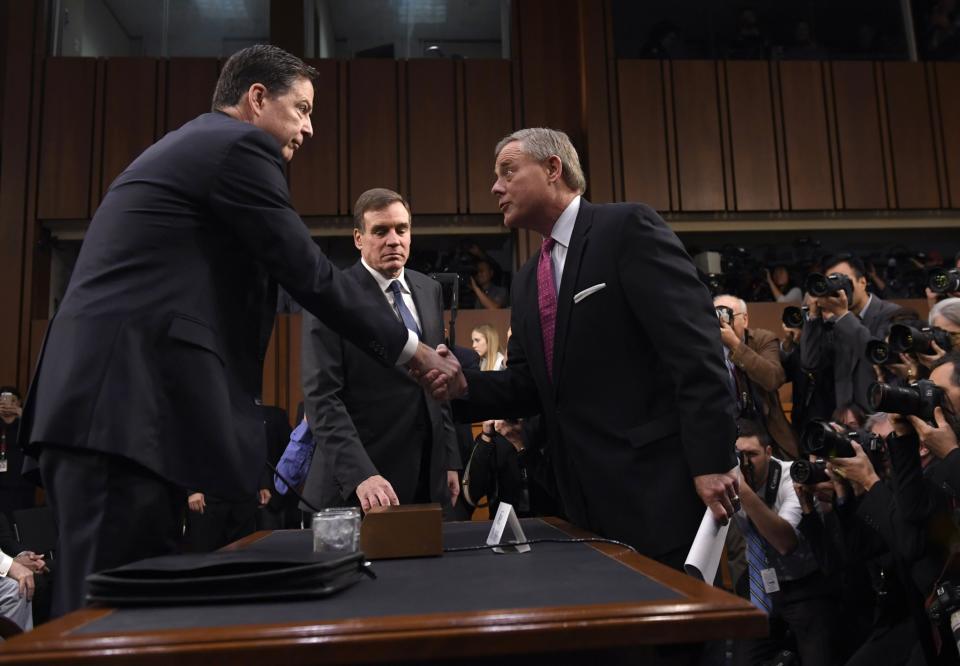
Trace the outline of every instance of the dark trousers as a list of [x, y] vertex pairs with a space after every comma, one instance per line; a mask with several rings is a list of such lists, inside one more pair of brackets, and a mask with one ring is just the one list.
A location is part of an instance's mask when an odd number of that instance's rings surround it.
[[49, 504], [53, 510], [59, 533], [59, 544], [51, 616], [57, 617], [85, 605], [87, 576], [91, 573], [120, 566], [143, 558], [176, 553], [184, 495], [182, 490], [139, 465], [125, 458], [90, 450], [45, 446], [40, 457], [40, 471]]
[[796, 645], [802, 666], [827, 666], [837, 663], [837, 652], [834, 630], [836, 620], [837, 600], [828, 592], [826, 579], [818, 572], [797, 581], [780, 581], [781, 592], [773, 594], [773, 610], [770, 617], [770, 635], [766, 638], [735, 641], [734, 647], [734, 665], [739, 666], [752, 666], [770, 660], [781, 648], [784, 634], [788, 628], [796, 638]]
[[208, 495], [205, 501], [205, 508], [203, 513], [188, 511], [186, 521], [186, 542], [192, 552], [211, 552], [249, 535], [256, 530], [256, 520], [257, 504], [255, 499], [240, 501], [230, 501], [213, 498]]

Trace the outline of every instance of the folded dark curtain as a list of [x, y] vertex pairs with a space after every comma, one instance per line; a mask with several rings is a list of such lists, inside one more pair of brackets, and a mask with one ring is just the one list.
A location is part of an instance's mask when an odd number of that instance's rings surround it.
[[285, 553], [249, 549], [237, 551], [221, 551], [204, 554], [190, 554], [149, 558], [116, 568], [88, 575], [88, 602], [116, 606], [142, 606], [209, 603], [254, 602], [318, 598], [328, 596], [356, 583], [365, 575], [374, 577], [362, 553], [323, 553], [303, 552]]

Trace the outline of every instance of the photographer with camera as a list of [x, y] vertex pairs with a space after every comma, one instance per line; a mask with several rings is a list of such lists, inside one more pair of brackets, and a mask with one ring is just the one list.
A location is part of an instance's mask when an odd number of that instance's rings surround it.
[[795, 436], [799, 436], [808, 422], [814, 419], [829, 418], [836, 406], [835, 392], [832, 366], [824, 356], [818, 368], [804, 368], [801, 362], [800, 342], [806, 322], [820, 315], [815, 298], [808, 294], [804, 298], [804, 305], [800, 308], [789, 306], [784, 309], [782, 328], [783, 336], [780, 347], [780, 359], [786, 378], [792, 388], [792, 396], [791, 427]]
[[739, 459], [741, 511], [736, 514], [736, 526], [746, 542], [747, 572], [737, 583], [737, 591], [770, 616], [770, 638], [736, 641], [734, 648], [734, 664], [756, 664], [770, 658], [784, 646], [784, 636], [788, 628], [795, 637], [801, 663], [811, 665], [836, 663], [832, 624], [836, 606], [836, 599], [808, 544], [799, 538], [796, 530], [801, 518], [801, 508], [789, 474], [790, 464], [773, 457], [770, 439], [760, 426], [752, 421], [742, 419], [738, 421], [739, 435], [736, 445]]
[[737, 403], [738, 415], [758, 422], [764, 427], [780, 451], [792, 458], [797, 456], [798, 450], [796, 437], [787, 420], [780, 402], [778, 389], [784, 384], [786, 377], [780, 361], [780, 345], [775, 333], [764, 329], [750, 329], [746, 303], [742, 299], [729, 295], [720, 295], [713, 298], [720, 325], [720, 334], [728, 376], [728, 383]]
[[805, 326], [800, 346], [802, 368], [811, 372], [831, 366], [834, 379], [836, 406], [854, 403], [865, 409], [867, 405], [867, 389], [876, 378], [872, 366], [864, 351], [871, 340], [885, 338], [892, 323], [909, 315], [902, 308], [868, 293], [864, 265], [857, 257], [845, 256], [824, 260], [825, 274], [814, 273], [807, 277], [806, 291], [816, 298], [818, 316], [812, 316]]

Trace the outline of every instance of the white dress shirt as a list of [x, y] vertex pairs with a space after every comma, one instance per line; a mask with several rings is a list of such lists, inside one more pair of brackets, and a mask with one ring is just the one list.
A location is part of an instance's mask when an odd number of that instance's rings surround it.
[[[397, 278], [386, 278], [378, 271], [361, 259], [361, 263], [375, 279], [380, 289], [396, 316], [401, 319], [394, 302], [394, 295], [390, 288], [391, 283], [397, 280], [400, 284], [401, 292], [404, 303], [412, 314], [419, 328], [423, 332], [423, 326], [413, 299], [411, 290], [405, 279], [405, 273], [402, 267]], [[419, 340], [415, 332], [409, 331], [413, 341], [413, 350], [410, 354], [411, 358]], [[410, 344], [410, 338], [401, 357], [405, 354]]]
[[555, 279], [555, 288], [559, 291], [563, 270], [573, 230], [580, 206], [581, 196], [577, 195], [564, 210], [554, 225], [550, 235], [556, 242], [551, 250]]

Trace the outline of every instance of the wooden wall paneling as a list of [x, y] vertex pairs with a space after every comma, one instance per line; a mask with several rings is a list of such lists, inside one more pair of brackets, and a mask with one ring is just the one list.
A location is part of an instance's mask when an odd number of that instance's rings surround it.
[[155, 141], [156, 117], [158, 109], [157, 98], [157, 60], [150, 58], [109, 58], [105, 64], [104, 108], [103, 119], [103, 145], [101, 193], [105, 194], [113, 180], [145, 149]]
[[666, 132], [666, 140], [668, 155], [668, 175], [670, 186], [670, 202], [669, 211], [681, 211], [679, 172], [677, 156], [677, 141], [675, 115], [674, 91], [671, 60], [661, 60], [660, 65], [661, 75], [663, 83], [664, 117]]
[[764, 61], [729, 61], [724, 63], [726, 77], [734, 184], [733, 208], [739, 211], [781, 210], [782, 200], [780, 195], [777, 144], [774, 123], [773, 97], [770, 86], [770, 64]]
[[886, 101], [885, 83], [881, 62], [874, 62], [873, 67], [877, 93], [881, 135], [881, 144], [884, 161], [883, 161], [887, 200], [887, 207], [892, 209], [898, 207], [896, 185], [894, 177], [894, 170], [893, 157], [890, 139], [890, 126]]
[[659, 60], [625, 60], [617, 62], [617, 72], [619, 108], [620, 148], [622, 163], [623, 187], [622, 200], [643, 202], [659, 210], [671, 209], [670, 166], [669, 148], [667, 138], [662, 69]]
[[397, 114], [396, 118], [397, 128], [397, 167], [398, 191], [409, 198], [410, 192], [410, 171], [409, 164], [410, 152], [408, 124], [407, 86], [408, 74], [408, 61], [404, 60], [397, 63]]
[[960, 209], [960, 63], [937, 62], [934, 66], [935, 70], [939, 120], [942, 131], [942, 139], [948, 195], [948, 208]]
[[777, 180], [779, 195], [780, 209], [785, 209], [789, 207], [790, 194], [787, 168], [783, 110], [782, 105], [780, 77], [779, 67], [775, 64], [771, 64], [768, 69], [770, 81], [774, 136], [775, 140], [775, 152], [777, 160]]
[[716, 68], [716, 61], [673, 61], [671, 65], [673, 88], [674, 116], [680, 207], [681, 211], [716, 211], [725, 209], [723, 162]]
[[164, 132], [173, 131], [199, 115], [210, 111], [211, 103], [219, 73], [219, 61], [215, 58], [171, 58], [167, 63], [165, 102]]
[[306, 61], [317, 69], [319, 75], [315, 85], [314, 107], [311, 119], [314, 134], [297, 151], [288, 168], [289, 183], [293, 207], [301, 216], [312, 216], [337, 215], [341, 172], [338, 162], [338, 148], [340, 133], [338, 63], [332, 59]]
[[81, 58], [47, 58], [45, 65], [41, 118], [40, 149], [37, 216], [41, 219], [83, 219], [88, 217], [90, 204], [92, 138], [94, 134], [94, 119], [96, 80], [96, 60]]
[[349, 70], [347, 61], [339, 61], [337, 65], [338, 83], [338, 116], [339, 120], [338, 143], [338, 212], [342, 214], [352, 215], [353, 202], [349, 198], [350, 193], [349, 170], [350, 166], [349, 151], [349, 131], [350, 131], [348, 98], [349, 84]]
[[819, 62], [812, 61], [778, 62], [780, 107], [782, 118], [789, 200], [788, 207], [792, 210], [831, 209], [835, 206], [834, 198], [827, 116], [822, 74]]
[[717, 93], [717, 108], [720, 126], [720, 134], [723, 178], [724, 210], [734, 210], [734, 191], [735, 187], [731, 151], [731, 142], [729, 104], [727, 89], [726, 70], [722, 62], [717, 62], [716, 67]]
[[98, 58], [96, 65], [96, 73], [95, 77], [96, 85], [94, 92], [94, 119], [90, 158], [90, 171], [88, 212], [87, 217], [92, 218], [101, 201], [103, 193], [102, 184], [103, 173], [102, 172], [105, 128], [104, 115], [106, 76], [107, 60]]
[[466, 114], [465, 102], [466, 94], [465, 73], [465, 60], [456, 60], [454, 72], [455, 82], [455, 107], [456, 129], [456, 179], [458, 184], [457, 191], [457, 213], [468, 213], [468, 193], [469, 187], [467, 161]]
[[0, 309], [4, 314], [4, 323], [0, 328], [0, 384], [18, 384], [23, 392], [26, 388], [26, 372], [20, 372], [21, 365], [28, 366], [28, 357], [20, 352], [28, 346], [22, 315], [30, 309], [24, 302], [25, 285], [30, 279], [29, 226], [36, 200], [32, 195], [36, 186], [35, 172], [31, 165], [35, 164], [36, 144], [32, 138], [37, 132], [37, 123], [31, 120], [36, 117], [40, 88], [34, 86], [41, 57], [36, 48], [34, 26], [47, 3], [25, 0], [21, 2], [0, 4], [0, 27], [3, 71], [4, 95], [0, 102], [3, 121], [0, 125], [0, 247]]
[[456, 87], [454, 61], [446, 59], [416, 59], [407, 61], [406, 110], [408, 143], [409, 197], [414, 214], [457, 214], [459, 196], [457, 140]]
[[583, 116], [581, 50], [577, 0], [554, 0], [550, 2], [515, 2], [515, 22], [522, 48], [517, 56], [520, 61], [522, 81], [523, 107], [522, 125], [526, 127], [541, 126], [562, 130], [569, 135], [575, 146], [583, 146], [585, 125]]
[[923, 63], [895, 62], [882, 63], [894, 178], [898, 208], [937, 208], [940, 204], [940, 197], [931, 109], [928, 96], [926, 72]]
[[836, 139], [839, 152], [844, 208], [849, 209], [882, 209], [888, 206], [884, 156], [875, 73], [872, 62], [836, 61], [831, 64], [832, 83], [837, 131]]
[[399, 169], [398, 97], [397, 90], [397, 62], [392, 60], [367, 60], [359, 59], [348, 62], [349, 82], [348, 101], [349, 142], [348, 147], [349, 171], [349, 208], [362, 192], [373, 187], [383, 187], [400, 190]]
[[510, 62], [505, 60], [465, 60], [464, 65], [466, 156], [468, 212], [473, 213], [499, 213], [497, 201], [490, 191], [494, 182], [495, 147], [500, 139], [515, 130], [513, 119], [513, 101]]
[[820, 67], [823, 77], [823, 84], [828, 120], [827, 124], [830, 150], [831, 170], [833, 178], [834, 208], [841, 209], [845, 207], [844, 191], [843, 186], [839, 143], [837, 139], [838, 129], [837, 117], [835, 112], [836, 104], [833, 85], [832, 67], [826, 62], [821, 62]]
[[582, 66], [584, 74], [582, 78], [582, 94], [585, 111], [585, 145], [577, 146], [586, 175], [589, 199], [596, 203], [610, 202], [615, 200], [612, 151], [614, 142], [611, 130], [611, 106], [615, 106], [617, 98], [616, 87], [609, 79], [608, 59], [612, 57], [612, 35], [609, 29], [609, 3], [590, 0], [579, 0], [579, 21]]
[[939, 207], [944, 208], [949, 207], [949, 190], [946, 171], [946, 157], [944, 153], [943, 128], [939, 112], [940, 103], [937, 86], [936, 75], [936, 63], [928, 62], [924, 65], [927, 81], [928, 103], [930, 111], [930, 115], [938, 180]]

